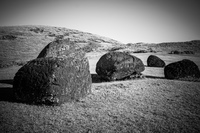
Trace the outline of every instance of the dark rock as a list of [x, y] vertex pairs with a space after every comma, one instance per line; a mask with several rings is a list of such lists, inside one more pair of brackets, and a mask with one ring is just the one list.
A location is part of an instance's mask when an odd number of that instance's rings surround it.
[[150, 55], [147, 60], [147, 66], [152, 67], [165, 67], [165, 62], [161, 59], [158, 57], [154, 55]]
[[33, 104], [59, 105], [63, 103], [72, 101], [76, 101], [86, 96], [90, 93], [91, 89], [91, 77], [89, 69], [89, 64], [87, 58], [83, 56], [76, 55], [72, 56], [68, 56], [52, 57], [40, 58], [30, 61], [25, 65], [19, 69], [14, 78], [13, 88], [16, 100], [26, 103]]
[[57, 39], [59, 40], [54, 40], [56, 41], [51, 42], [44, 48], [43, 49], [40, 53], [37, 58], [48, 57], [56, 57], [64, 55], [67, 56], [70, 54], [79, 53], [80, 49], [74, 42], [70, 42], [70, 40], [68, 39]]
[[194, 52], [192, 51], [179, 51], [175, 50], [173, 51], [172, 51], [168, 54], [194, 54]]
[[194, 62], [187, 59], [184, 59], [184, 60], [176, 62], [169, 64], [164, 68], [164, 72], [165, 78], [170, 79], [177, 79], [190, 77], [193, 78], [200, 78], [200, 72], [198, 67]]
[[168, 54], [181, 54], [181, 52], [176, 50], [172, 51]]
[[102, 56], [99, 60], [96, 65], [96, 71], [99, 76], [104, 79], [110, 81], [116, 80], [123, 79], [134, 74], [138, 74], [145, 70], [143, 62], [138, 58], [127, 53], [119, 52], [110, 52]]
[[192, 51], [184, 51], [184, 54], [194, 54], [194, 52]]
[[13, 35], [4, 35], [0, 37], [0, 40], [15, 40], [17, 37]]

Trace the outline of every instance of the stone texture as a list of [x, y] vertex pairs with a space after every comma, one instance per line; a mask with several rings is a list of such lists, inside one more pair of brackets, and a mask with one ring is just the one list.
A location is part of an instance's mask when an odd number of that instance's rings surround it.
[[198, 67], [194, 62], [187, 59], [185, 59], [183, 60], [169, 64], [164, 68], [164, 72], [165, 78], [169, 79], [173, 79], [188, 78], [200, 78], [200, 72]]
[[140, 74], [145, 69], [144, 66], [143, 62], [138, 58], [127, 53], [119, 52], [110, 52], [102, 56], [99, 60], [96, 65], [96, 71], [99, 76], [104, 79], [110, 81], [116, 80], [123, 79], [132, 75], [136, 74]]
[[37, 58], [48, 57], [56, 57], [64, 55], [67, 56], [72, 53], [72, 54], [75, 53], [79, 53], [80, 49], [74, 42], [70, 42], [70, 40], [68, 39], [57, 39], [59, 40], [54, 40], [56, 41], [51, 42], [45, 47], [43, 49], [39, 54]]
[[27, 103], [32, 104], [58, 105], [66, 102], [75, 101], [85, 97], [90, 93], [91, 89], [91, 76], [89, 70], [89, 64], [87, 58], [83, 56], [79, 57], [81, 55], [74, 55], [74, 57], [70, 56], [50, 57], [34, 59], [35, 60], [30, 61], [25, 65], [19, 69], [14, 78], [13, 88], [16, 100]]
[[161, 59], [158, 57], [154, 55], [150, 55], [147, 60], [147, 66], [152, 67], [165, 67], [165, 62]]

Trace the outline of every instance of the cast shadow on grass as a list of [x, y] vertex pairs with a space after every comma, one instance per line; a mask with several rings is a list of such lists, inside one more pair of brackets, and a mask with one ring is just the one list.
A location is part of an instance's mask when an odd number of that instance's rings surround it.
[[145, 75], [146, 78], [157, 79], [164, 79], [174, 81], [182, 81], [195, 82], [200, 82], [200, 78], [194, 78], [190, 77], [175, 79], [168, 79], [164, 77], [161, 77], [149, 75]]
[[[114, 81], [110, 81], [102, 79], [101, 77], [96, 74], [91, 74], [92, 82], [93, 83], [97, 83], [110, 82], [114, 82]], [[120, 79], [114, 80], [117, 81], [121, 81], [132, 80], [143, 79], [145, 77], [148, 78], [157, 78], [164, 79], [164, 77], [162, 77], [148, 76], [144, 75], [144, 77], [137, 77], [133, 78], [135, 77], [130, 78], [132, 77], [126, 77], [122, 79]]]
[[100, 78], [101, 77], [96, 74], [91, 74], [92, 82], [93, 83], [97, 83], [106, 82], [106, 81]]
[[145, 75], [146, 78], [157, 79], [167, 79], [165, 77], [161, 77], [149, 75]]
[[0, 101], [16, 102], [15, 98], [14, 100], [14, 95], [13, 88], [11, 87], [1, 87], [0, 90]]
[[3, 79], [5, 80], [0, 80], [0, 83], [4, 84], [8, 84], [13, 85], [13, 79]]
[[[12, 87], [0, 87], [0, 101], [2, 101], [15, 102], [14, 98], [14, 94], [13, 89]], [[6, 84], [13, 85], [13, 80], [11, 79], [8, 79], [4, 80], [0, 80], [1, 85], [2, 84]]]

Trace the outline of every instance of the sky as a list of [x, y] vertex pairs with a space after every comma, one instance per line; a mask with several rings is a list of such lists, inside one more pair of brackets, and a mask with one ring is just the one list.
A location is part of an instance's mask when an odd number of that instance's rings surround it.
[[0, 26], [35, 25], [41, 25], [63, 27], [71, 29], [74, 29], [99, 35], [111, 38], [119, 41], [123, 43], [133, 43], [142, 42], [151, 43], [172, 42], [196, 40], [200, 40], [200, 4], [199, 0], [0, 0]]

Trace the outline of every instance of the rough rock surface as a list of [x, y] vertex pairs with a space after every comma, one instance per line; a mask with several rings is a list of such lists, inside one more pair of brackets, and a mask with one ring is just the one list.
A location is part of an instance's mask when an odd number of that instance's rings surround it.
[[64, 55], [66, 56], [72, 53], [74, 53], [79, 52], [80, 48], [76, 45], [75, 44], [74, 42], [70, 42], [70, 40], [68, 39], [60, 39], [56, 40], [52, 42], [51, 42], [45, 47], [43, 49], [39, 54], [37, 58], [48, 57], [56, 57]]
[[91, 89], [91, 77], [89, 69], [89, 64], [87, 58], [83, 57], [81, 58], [75, 55], [74, 57], [68, 56], [52, 57], [40, 58], [30, 61], [25, 65], [19, 69], [14, 78], [14, 82], [13, 87], [15, 95], [16, 100], [27, 103], [32, 104], [59, 105], [66, 102], [75, 101], [85, 97], [90, 93]]
[[158, 57], [154, 55], [150, 55], [147, 60], [147, 66], [152, 67], [165, 67], [165, 62], [161, 59]]
[[110, 81], [116, 80], [123, 79], [132, 75], [136, 74], [140, 74], [140, 73], [145, 70], [143, 62], [138, 58], [127, 53], [119, 52], [110, 52], [105, 54], [104, 54], [99, 60], [96, 65], [96, 71], [99, 76], [104, 79]]
[[200, 78], [200, 71], [198, 67], [193, 61], [186, 59], [183, 60], [169, 64], [164, 68], [164, 72], [165, 78], [170, 79], [174, 79], [189, 78]]

